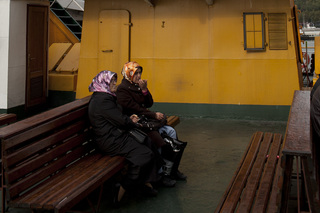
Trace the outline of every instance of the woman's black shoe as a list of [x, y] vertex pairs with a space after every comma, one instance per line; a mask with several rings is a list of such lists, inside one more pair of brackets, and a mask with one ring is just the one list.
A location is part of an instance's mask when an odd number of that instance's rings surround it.
[[161, 182], [163, 186], [170, 187], [174, 187], [176, 183], [176, 181], [172, 179], [171, 178], [169, 175], [163, 175]]
[[145, 185], [143, 187], [143, 192], [146, 196], [155, 197], [157, 196], [158, 192], [158, 191], [153, 188], [149, 187]]
[[183, 174], [183, 173], [178, 170], [177, 170], [176, 174], [173, 175], [173, 178], [177, 180], [181, 180], [185, 181], [187, 178], [187, 176]]
[[113, 204], [115, 208], [119, 208], [120, 207], [120, 203], [119, 205], [120, 201], [119, 202], [118, 197], [121, 185], [118, 183], [117, 182], [114, 186], [113, 193]]

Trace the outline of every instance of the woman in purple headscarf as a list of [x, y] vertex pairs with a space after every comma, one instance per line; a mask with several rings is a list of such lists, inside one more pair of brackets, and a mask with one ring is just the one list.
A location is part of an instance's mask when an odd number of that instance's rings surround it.
[[89, 118], [94, 134], [94, 141], [100, 150], [106, 154], [111, 156], [118, 155], [123, 156], [129, 161], [129, 169], [121, 184], [116, 185], [116, 188], [114, 196], [114, 203], [117, 205], [126, 189], [135, 189], [139, 186], [142, 186], [143, 191], [150, 195], [156, 196], [157, 192], [152, 186], [151, 183], [159, 180], [159, 177], [157, 173], [163, 162], [158, 158], [156, 152], [152, 151], [153, 147], [149, 139], [144, 145], [138, 142], [128, 134], [128, 130], [137, 127], [138, 118], [134, 115], [128, 116], [124, 115], [116, 102], [116, 95], [115, 95], [117, 79], [117, 73], [106, 70], [100, 72], [93, 80], [89, 87], [89, 91], [93, 93], [89, 105]]

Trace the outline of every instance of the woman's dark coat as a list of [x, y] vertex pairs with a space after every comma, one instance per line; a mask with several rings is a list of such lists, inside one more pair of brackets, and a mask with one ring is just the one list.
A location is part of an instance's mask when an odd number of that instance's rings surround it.
[[91, 98], [89, 105], [89, 117], [93, 132], [94, 137], [94, 141], [100, 149], [105, 153], [112, 156], [115, 155], [120, 155], [126, 157], [126, 159], [136, 165], [143, 166], [149, 162], [153, 157], [153, 153], [150, 148], [144, 145], [139, 143], [132, 138], [128, 135], [127, 130], [136, 127], [136, 124], [133, 123], [129, 117], [123, 114], [120, 109], [116, 103], [116, 97], [106, 93], [100, 92], [94, 92]]
[[116, 94], [117, 94], [118, 102], [123, 108], [123, 113], [127, 115], [137, 114], [138, 115], [144, 115], [149, 118], [156, 118], [156, 113], [149, 110], [148, 108], [150, 108], [153, 104], [153, 99], [151, 94], [149, 91], [145, 96], [142, 92], [138, 84], [134, 84], [123, 78], [121, 84], [118, 86]]
[[107, 154], [111, 154], [114, 152], [118, 152], [120, 147], [116, 146], [117, 143], [123, 141], [128, 137], [124, 130], [130, 129], [136, 127], [129, 117], [123, 114], [119, 108], [116, 103], [116, 97], [113, 96], [107, 93], [99, 92], [95, 92], [92, 96], [89, 105], [89, 117], [91, 124], [93, 128], [94, 135], [94, 139], [101, 149], [105, 151]]
[[[132, 120], [121, 112], [121, 108], [116, 104], [116, 97], [104, 92], [94, 92], [90, 100], [88, 112], [90, 121], [94, 135], [94, 142], [96, 143], [100, 150], [109, 155], [118, 155], [123, 156], [132, 163], [128, 172], [128, 174], [130, 181], [126, 185], [132, 185], [132, 180], [136, 180], [142, 176], [145, 182], [155, 182], [159, 180], [158, 169], [162, 166], [163, 162], [157, 151], [150, 141], [150, 140], [143, 144], [136, 141], [128, 134], [127, 130], [136, 127], [136, 124], [132, 122]], [[144, 174], [141, 174], [142, 170]]]
[[[153, 99], [151, 94], [149, 91], [145, 96], [142, 92], [138, 84], [134, 84], [123, 78], [121, 84], [118, 86], [116, 94], [117, 94], [117, 100], [118, 104], [122, 106], [123, 110], [123, 113], [129, 116], [133, 114], [137, 114], [139, 116], [144, 115], [148, 118], [156, 119], [156, 113], [148, 109], [153, 105]], [[166, 144], [162, 138], [158, 131], [150, 131], [146, 133], [149, 134], [148, 135], [158, 148]]]

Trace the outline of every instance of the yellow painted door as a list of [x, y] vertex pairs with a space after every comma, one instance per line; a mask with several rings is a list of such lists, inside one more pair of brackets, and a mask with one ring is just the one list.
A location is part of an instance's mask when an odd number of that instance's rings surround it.
[[98, 67], [99, 71], [106, 70], [117, 72], [119, 77], [121, 73], [122, 66], [129, 60], [129, 43], [130, 23], [130, 19], [129, 12], [125, 10], [104, 10], [100, 12], [99, 19], [99, 40], [98, 63]]

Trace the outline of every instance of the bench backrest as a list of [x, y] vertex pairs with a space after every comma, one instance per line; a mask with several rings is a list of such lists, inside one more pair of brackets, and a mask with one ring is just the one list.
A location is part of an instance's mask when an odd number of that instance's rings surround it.
[[16, 114], [10, 113], [11, 114], [3, 113], [1, 114], [0, 115], [0, 126], [11, 124], [11, 123], [16, 122], [17, 118]]
[[16, 198], [25, 191], [30, 189], [40, 182], [44, 181], [65, 168], [73, 162], [94, 151], [94, 147], [88, 142], [89, 138], [88, 104], [90, 97], [81, 99], [20, 121], [6, 127], [0, 129], [0, 137], [2, 145], [2, 159], [3, 163], [2, 170], [2, 182], [3, 186], [6, 190], [6, 196], [7, 200]]

